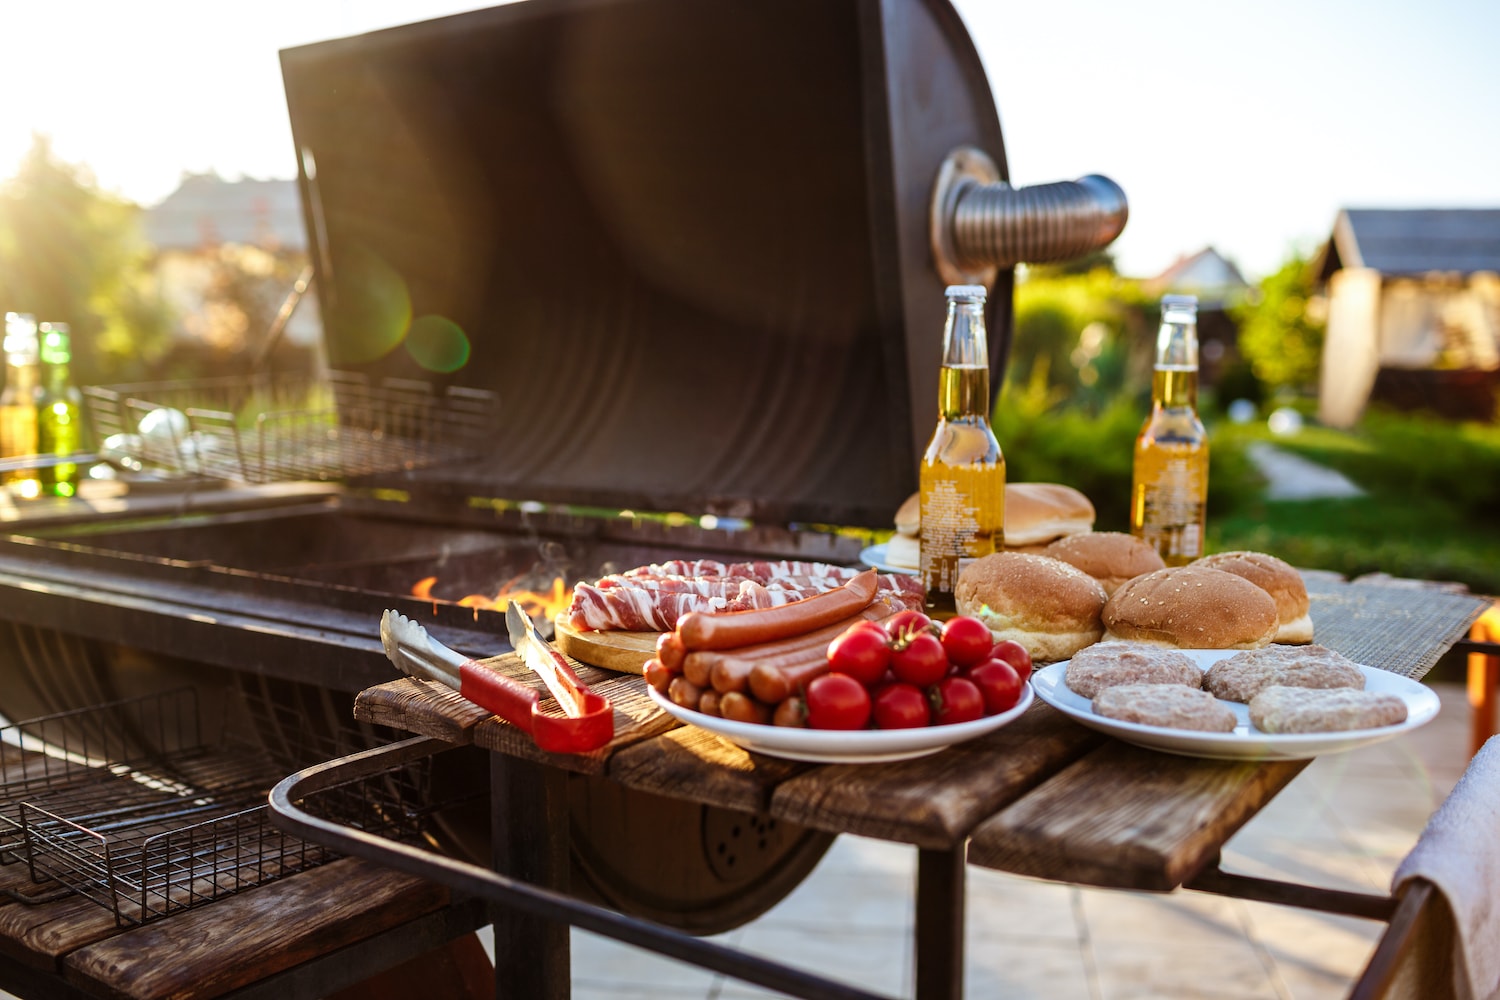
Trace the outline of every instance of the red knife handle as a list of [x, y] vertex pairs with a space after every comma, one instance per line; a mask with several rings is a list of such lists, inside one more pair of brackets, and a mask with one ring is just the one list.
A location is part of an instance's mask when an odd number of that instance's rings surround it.
[[460, 666], [460, 693], [462, 697], [492, 712], [530, 734], [533, 728], [533, 708], [540, 700], [539, 693], [501, 673], [481, 666], [472, 660]]

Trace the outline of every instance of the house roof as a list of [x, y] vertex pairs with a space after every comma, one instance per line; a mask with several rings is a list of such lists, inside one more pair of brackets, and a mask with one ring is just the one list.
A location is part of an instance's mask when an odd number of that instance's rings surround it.
[[1315, 262], [1318, 279], [1325, 282], [1340, 267], [1369, 267], [1385, 275], [1410, 275], [1445, 272], [1467, 275], [1482, 271], [1500, 271], [1500, 209], [1341, 209], [1335, 221], [1333, 232]]
[[1249, 286], [1237, 266], [1210, 246], [1190, 255], [1181, 256], [1161, 274], [1143, 281], [1142, 285], [1147, 294], [1188, 293], [1197, 294], [1202, 308], [1217, 308]]
[[306, 242], [296, 181], [243, 179], [229, 182], [212, 174], [186, 175], [178, 188], [163, 201], [145, 212], [145, 229], [148, 240], [161, 250], [185, 250], [226, 243], [239, 243], [296, 250], [305, 249]]

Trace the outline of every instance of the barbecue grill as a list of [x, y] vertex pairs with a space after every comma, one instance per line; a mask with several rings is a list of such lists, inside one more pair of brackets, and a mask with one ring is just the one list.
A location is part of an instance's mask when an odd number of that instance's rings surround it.
[[[393, 607], [469, 656], [506, 650], [503, 615], [470, 595], [498, 595], [507, 584], [532, 591], [666, 558], [800, 558], [850, 564], [915, 486], [918, 460], [933, 425], [945, 283], [987, 283], [996, 390], [1009, 346], [1014, 265], [1071, 258], [1108, 244], [1125, 224], [1124, 194], [1104, 177], [1013, 190], [990, 88], [960, 18], [944, 0], [533, 0], [284, 51], [282, 62], [330, 370], [201, 383], [98, 387], [88, 394], [93, 425], [153, 482], [107, 513], [77, 505], [14, 523], [0, 545], [2, 713], [11, 720], [89, 708], [185, 684], [213, 707], [244, 692], [299, 712], [267, 715], [254, 734], [263, 744], [294, 743], [280, 727], [347, 730], [352, 693], [393, 676], [376, 633], [381, 610]], [[732, 872], [715, 858], [740, 816], [612, 791], [580, 777], [573, 792], [576, 883], [619, 908], [704, 933], [735, 925], [771, 905], [813, 866], [829, 839], [784, 825], [743, 850]], [[642, 843], [698, 832], [648, 884], [621, 863]], [[445, 826], [447, 848], [484, 856], [482, 823]]]

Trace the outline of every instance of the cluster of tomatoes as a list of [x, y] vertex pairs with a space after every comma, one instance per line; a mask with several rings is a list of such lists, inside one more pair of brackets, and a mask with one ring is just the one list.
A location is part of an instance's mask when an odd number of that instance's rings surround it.
[[919, 612], [907, 610], [882, 623], [867, 621], [853, 625], [829, 644], [829, 672], [812, 680], [806, 690], [807, 725], [816, 729], [857, 730], [873, 724], [882, 730], [960, 723], [1003, 712], [1016, 705], [1033, 666], [1027, 648], [1009, 639], [996, 643], [988, 627], [978, 619], [960, 615], [940, 625]]

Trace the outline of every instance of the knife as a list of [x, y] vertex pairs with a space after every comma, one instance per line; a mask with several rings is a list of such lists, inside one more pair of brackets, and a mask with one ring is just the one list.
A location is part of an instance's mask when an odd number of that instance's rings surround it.
[[440, 682], [458, 691], [462, 697], [492, 712], [528, 733], [541, 750], [559, 753], [580, 753], [598, 749], [614, 738], [613, 709], [609, 702], [583, 685], [561, 655], [537, 635], [527, 616], [512, 603], [509, 607], [525, 621], [508, 623], [517, 653], [526, 665], [540, 675], [566, 715], [560, 716], [542, 710], [542, 697], [536, 690], [460, 654], [431, 637], [423, 626], [393, 610], [384, 611], [379, 632], [386, 655], [404, 674]]

